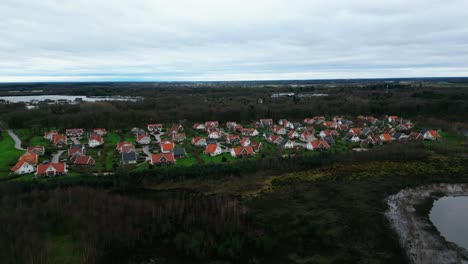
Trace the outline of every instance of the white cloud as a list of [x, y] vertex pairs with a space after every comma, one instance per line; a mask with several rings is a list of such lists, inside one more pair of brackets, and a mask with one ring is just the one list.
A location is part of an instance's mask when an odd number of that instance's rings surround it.
[[468, 72], [468, 2], [460, 0], [445, 1], [437, 0], [392, 1], [352, 0], [307, 1], [295, 0], [259, 0], [255, 1], [199, 0], [152, 1], [142, 0], [127, 1], [82, 0], [70, 1], [48, 0], [1, 0], [0, 8], [0, 81], [166, 80], [213, 80], [349, 78], [447, 76], [466, 76]]

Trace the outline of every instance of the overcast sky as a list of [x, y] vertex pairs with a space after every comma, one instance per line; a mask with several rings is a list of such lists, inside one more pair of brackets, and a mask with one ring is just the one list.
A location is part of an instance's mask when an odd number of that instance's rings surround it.
[[126, 0], [0, 0], [0, 82], [31, 81], [137, 81], [244, 80], [415, 77], [468, 76], [468, 0], [303, 0]]

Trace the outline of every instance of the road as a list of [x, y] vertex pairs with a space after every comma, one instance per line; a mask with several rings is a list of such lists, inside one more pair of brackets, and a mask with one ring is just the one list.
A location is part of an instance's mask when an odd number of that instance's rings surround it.
[[15, 149], [22, 150], [27, 150], [23, 148], [21, 146], [21, 141], [15, 133], [11, 130], [6, 130], [7, 132], [14, 141], [15, 143]]
[[151, 160], [152, 153], [151, 152], [149, 149], [149, 146], [143, 146], [142, 150], [147, 156], [147, 160]]
[[53, 163], [58, 163], [60, 161], [60, 157], [65, 151], [66, 150], [61, 150], [57, 152], [58, 153], [53, 154], [51, 161]]
[[81, 144], [80, 143], [79, 139], [75, 137], [72, 137], [70, 138], [73, 143], [73, 144], [77, 145]]

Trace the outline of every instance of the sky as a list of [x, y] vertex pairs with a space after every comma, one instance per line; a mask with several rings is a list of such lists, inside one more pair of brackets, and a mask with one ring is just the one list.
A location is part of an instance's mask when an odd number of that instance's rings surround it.
[[388, 1], [366, 0], [147, 0], [0, 0], [0, 82], [87, 81], [206, 81], [365, 78], [426, 77], [468, 77], [468, 0], [394, 0]]

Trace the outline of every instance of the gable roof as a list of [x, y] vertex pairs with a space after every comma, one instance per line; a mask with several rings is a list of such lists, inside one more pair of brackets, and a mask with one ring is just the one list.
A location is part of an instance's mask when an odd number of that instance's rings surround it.
[[207, 154], [211, 154], [215, 153], [219, 146], [218, 144], [208, 144], [204, 152]]
[[181, 147], [177, 147], [176, 149], [175, 147], [173, 152], [175, 156], [187, 155], [185, 154], [187, 154], [185, 148]]
[[121, 150], [123, 146], [128, 145], [132, 145], [132, 143], [125, 141], [121, 142], [120, 141], [117, 145], [116, 149], [120, 151]]
[[47, 164], [40, 164], [38, 165], [36, 174], [45, 174], [48, 169], [52, 167], [54, 169], [59, 173], [64, 173], [66, 169], [66, 164], [64, 163], [49, 163]]
[[136, 161], [137, 159], [137, 153], [134, 151], [131, 151], [127, 152], [122, 152], [122, 160], [125, 161]]
[[253, 155], [254, 153], [254, 151], [252, 147], [250, 146], [244, 147], [240, 146], [242, 147], [238, 147], [231, 149], [233, 150], [235, 155], [238, 156]]
[[76, 165], [86, 165], [95, 163], [95, 160], [90, 156], [77, 156], [74, 160], [73, 164]]
[[151, 155], [151, 162], [152, 164], [167, 163], [171, 163], [175, 162], [175, 159], [173, 153], [158, 153], [160, 154], [155, 154]]
[[15, 172], [17, 171], [25, 164], [31, 165], [31, 164], [27, 162], [23, 159], [20, 158], [18, 162], [11, 168], [11, 171]]
[[67, 141], [67, 136], [62, 134], [56, 134], [58, 135], [54, 135], [53, 138], [53, 142], [54, 144], [58, 144], [58, 143], [62, 142], [66, 143]]
[[105, 143], [104, 142], [103, 137], [102, 139], [101, 135], [97, 134], [92, 134], [91, 136], [90, 134], [89, 141], [94, 140], [100, 143], [101, 144]]
[[312, 144], [313, 149], [321, 148], [326, 149], [330, 148], [330, 146], [326, 140], [322, 139], [320, 139], [316, 140], [310, 141], [311, 146]]

